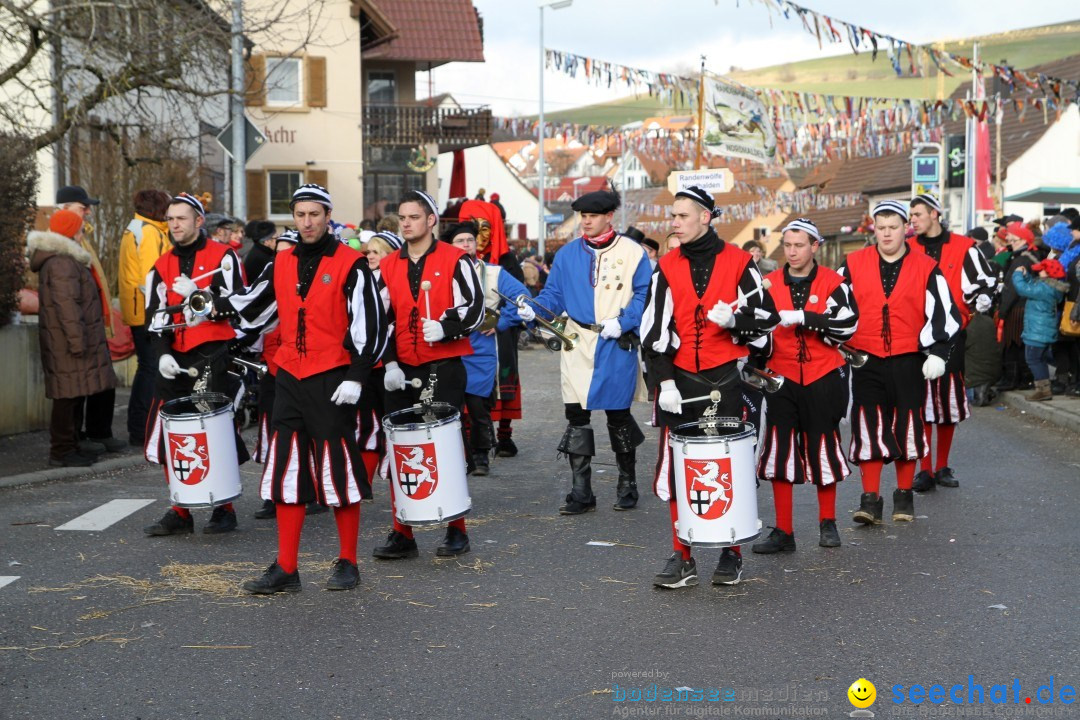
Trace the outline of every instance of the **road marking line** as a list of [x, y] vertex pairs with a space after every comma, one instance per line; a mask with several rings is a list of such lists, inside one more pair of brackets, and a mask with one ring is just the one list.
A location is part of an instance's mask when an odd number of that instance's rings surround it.
[[3, 587], [14, 582], [20, 578], [20, 576], [0, 576], [0, 588], [4, 588]]
[[155, 501], [151, 499], [120, 499], [110, 501], [56, 528], [58, 530], [102, 531], [133, 513]]

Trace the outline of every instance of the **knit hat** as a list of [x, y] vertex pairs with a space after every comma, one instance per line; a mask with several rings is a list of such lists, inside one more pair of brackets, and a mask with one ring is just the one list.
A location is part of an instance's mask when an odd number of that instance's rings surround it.
[[290, 203], [290, 208], [294, 207], [298, 202], [314, 202], [322, 205], [329, 211], [333, 209], [331, 197], [327, 189], [317, 184], [310, 183], [302, 185], [293, 193]]
[[1048, 258], [1038, 263], [1033, 264], [1031, 270], [1035, 272], [1045, 271], [1050, 278], [1057, 279], [1064, 279], [1067, 273], [1061, 263], [1057, 260]]
[[698, 186], [689, 186], [675, 193], [676, 198], [682, 197], [689, 199], [709, 211], [711, 219], [716, 219], [721, 216], [722, 210], [715, 205], [715, 200], [711, 193]]
[[1060, 253], [1065, 251], [1073, 241], [1072, 235], [1067, 222], [1058, 222], [1045, 232], [1043, 236], [1043, 243], [1052, 249]]
[[1034, 247], [1035, 241], [1034, 234], [1030, 227], [1020, 222], [1013, 222], [1006, 226], [1006, 234], [1013, 235], [1025, 241], [1030, 247]]
[[874, 217], [883, 212], [892, 213], [900, 216], [906, 224], [909, 218], [908, 207], [901, 202], [896, 200], [885, 200], [878, 203], [871, 212], [871, 216]]
[[74, 238], [82, 228], [84, 221], [82, 217], [74, 212], [62, 209], [54, 213], [50, 219], [49, 226], [50, 231], [64, 236], [70, 239]]

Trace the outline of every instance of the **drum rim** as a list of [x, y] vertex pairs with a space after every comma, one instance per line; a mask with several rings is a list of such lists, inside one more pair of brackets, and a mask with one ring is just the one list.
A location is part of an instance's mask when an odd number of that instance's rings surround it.
[[[669, 431], [669, 443], [699, 443], [710, 444], [722, 441], [733, 441], [756, 437], [757, 433], [756, 425], [748, 421], [733, 417], [719, 417], [714, 420], [699, 419], [693, 422], [681, 424]], [[742, 431], [732, 435], [714, 436], [688, 436], [679, 434], [679, 431], [685, 428], [700, 428], [705, 425], [714, 423], [723, 427], [732, 427], [737, 425]]]
[[416, 423], [398, 424], [393, 422], [394, 416], [409, 413], [418, 413], [415, 405], [411, 407], [389, 413], [382, 417], [383, 427], [395, 432], [403, 432], [435, 428], [455, 422], [460, 420], [460, 412], [453, 405], [443, 402], [435, 402], [431, 404], [432, 409], [436, 408], [448, 410], [452, 413], [448, 417], [434, 421], [423, 421]]
[[[163, 419], [178, 420], [186, 420], [210, 418], [232, 410], [232, 400], [226, 395], [222, 393], [197, 393], [192, 395], [175, 398], [164, 403], [160, 409], [160, 413]], [[167, 412], [168, 406], [184, 401], [192, 401], [193, 398], [222, 402], [223, 406], [207, 413], [173, 413]]]

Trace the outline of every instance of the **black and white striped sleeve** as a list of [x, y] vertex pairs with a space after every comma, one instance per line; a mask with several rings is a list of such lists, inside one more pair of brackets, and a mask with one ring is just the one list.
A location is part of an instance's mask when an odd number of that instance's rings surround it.
[[453, 278], [453, 306], [449, 308], [440, 320], [445, 334], [444, 340], [450, 341], [466, 336], [479, 327], [484, 317], [484, 298], [474, 265], [467, 255], [463, 255], [458, 259]]
[[[952, 345], [951, 341], [961, 328], [961, 317], [958, 309], [953, 301], [946, 279], [938, 268], [934, 268], [928, 279], [925, 295], [925, 316], [926, 320], [919, 337], [921, 349], [944, 360], [948, 359]], [[964, 348], [958, 348], [961, 353]]]
[[223, 270], [211, 277], [210, 288], [215, 295], [226, 297], [245, 290], [245, 282], [242, 269], [242, 264], [239, 258], [233, 250], [229, 249], [223, 258], [220, 265]]
[[215, 309], [228, 316], [236, 315], [238, 332], [246, 335], [259, 334], [269, 331], [277, 321], [277, 307], [274, 283], [274, 261], [266, 265], [261, 273], [249, 287], [234, 288], [229, 295], [219, 295], [215, 300]]
[[172, 321], [167, 314], [160, 312], [167, 304], [167, 288], [156, 268], [151, 269], [147, 275], [144, 286], [146, 290], [145, 295], [145, 316], [147, 320], [147, 328], [149, 332], [160, 336], [163, 332], [163, 326], [168, 324]]
[[968, 251], [964, 260], [961, 277], [961, 289], [963, 294], [964, 302], [973, 309], [978, 296], [985, 295], [991, 300], [995, 292], [997, 277], [986, 257], [973, 245]]
[[737, 345], [748, 345], [761, 353], [767, 354], [769, 349], [768, 333], [780, 322], [771, 294], [764, 289], [760, 273], [755, 263], [750, 262], [744, 270], [738, 285], [738, 296], [742, 301], [734, 314], [735, 326], [731, 329], [732, 341]]
[[380, 273], [377, 283], [377, 287], [384, 313], [384, 320], [386, 328], [387, 342], [382, 358], [384, 363], [396, 361], [395, 328], [395, 316], [392, 304], [390, 301], [390, 294], [383, 278]]
[[350, 270], [343, 288], [349, 322], [349, 330], [344, 339], [344, 347], [348, 350], [351, 360], [345, 379], [363, 384], [367, 382], [371, 370], [383, 355], [387, 344], [387, 329], [383, 301], [380, 295], [379, 284], [369, 269], [366, 258], [359, 258]]
[[643, 351], [649, 364], [651, 380], [655, 377], [656, 383], [674, 378], [673, 358], [680, 346], [680, 341], [673, 314], [673, 301], [670, 287], [663, 272], [657, 270], [652, 276], [643, 313], [639, 332]]
[[803, 325], [806, 329], [820, 333], [825, 343], [837, 345], [848, 341], [856, 331], [858, 319], [858, 311], [854, 296], [848, 283], [844, 282], [839, 285], [827, 299], [825, 313], [819, 313], [804, 311], [804, 320]]

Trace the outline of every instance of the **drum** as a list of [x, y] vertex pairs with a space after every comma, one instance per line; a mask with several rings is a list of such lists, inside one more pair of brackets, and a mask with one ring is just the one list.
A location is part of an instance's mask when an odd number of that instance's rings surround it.
[[168, 477], [170, 500], [175, 505], [187, 508], [213, 507], [230, 502], [241, 495], [241, 484], [235, 436], [233, 404], [225, 394], [207, 393], [180, 398], [165, 403], [160, 411], [166, 452], [165, 464]]
[[756, 430], [753, 424], [733, 418], [721, 418], [714, 421], [706, 420], [680, 425], [669, 433], [678, 517], [675, 534], [686, 544], [704, 547], [725, 547], [743, 544], [759, 537], [762, 525], [758, 517], [755, 452]]
[[404, 524], [417, 525], [442, 523], [462, 517], [471, 509], [459, 412], [448, 403], [434, 403], [429, 407], [417, 406], [388, 414], [383, 420], [387, 442], [387, 450], [397, 520]]

